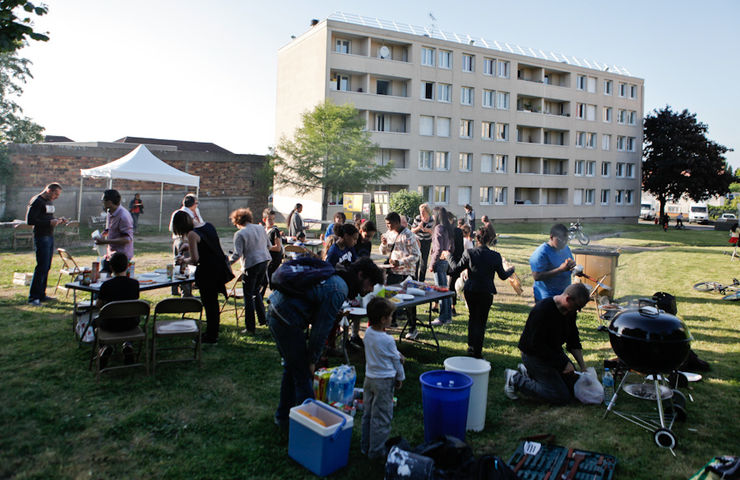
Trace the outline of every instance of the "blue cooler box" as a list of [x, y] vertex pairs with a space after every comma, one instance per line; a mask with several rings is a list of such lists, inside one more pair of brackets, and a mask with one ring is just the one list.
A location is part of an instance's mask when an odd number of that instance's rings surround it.
[[[289, 456], [318, 476], [326, 476], [347, 465], [354, 418], [335, 409], [320, 401], [308, 399], [301, 405], [292, 408], [289, 415], [289, 443], [288, 452]], [[325, 426], [298, 412], [302, 411], [324, 422]]]

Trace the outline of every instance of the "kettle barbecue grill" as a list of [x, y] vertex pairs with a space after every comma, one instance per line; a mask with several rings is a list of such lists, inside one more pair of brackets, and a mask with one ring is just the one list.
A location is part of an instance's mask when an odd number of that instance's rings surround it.
[[[641, 306], [625, 309], [613, 316], [607, 328], [613, 350], [619, 358], [627, 365], [628, 369], [608, 404], [604, 419], [610, 412], [652, 432], [655, 443], [660, 447], [670, 449], [672, 453], [676, 443], [676, 438], [671, 429], [675, 421], [684, 419], [686, 402], [684, 395], [679, 391], [668, 386], [667, 375], [676, 371], [688, 356], [692, 338], [684, 322], [677, 317], [653, 306]], [[657, 416], [650, 417], [618, 411], [614, 409], [619, 391], [623, 390], [633, 396], [645, 399], [655, 399], [657, 403]], [[636, 374], [650, 375], [653, 385], [649, 385], [647, 377], [643, 384], [624, 384], [628, 377]], [[664, 401], [668, 402], [669, 408], [665, 408]]]

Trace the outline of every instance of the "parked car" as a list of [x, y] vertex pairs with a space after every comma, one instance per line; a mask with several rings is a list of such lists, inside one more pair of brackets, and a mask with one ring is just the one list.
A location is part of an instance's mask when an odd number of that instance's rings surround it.
[[737, 221], [737, 217], [735, 214], [729, 213], [723, 213], [718, 219], [718, 221], [731, 222], [735, 222]]

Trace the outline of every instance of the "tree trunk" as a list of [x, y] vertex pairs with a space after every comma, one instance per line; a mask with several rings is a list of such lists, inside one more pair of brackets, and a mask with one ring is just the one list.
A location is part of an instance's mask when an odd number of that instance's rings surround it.
[[661, 225], [663, 220], [663, 218], [665, 211], [665, 207], [666, 199], [663, 195], [658, 197], [659, 205], [658, 224]]

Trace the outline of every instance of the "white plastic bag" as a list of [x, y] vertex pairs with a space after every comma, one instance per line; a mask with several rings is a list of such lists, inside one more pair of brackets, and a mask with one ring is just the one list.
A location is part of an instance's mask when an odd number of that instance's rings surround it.
[[77, 337], [81, 337], [84, 332], [84, 336], [82, 339], [82, 343], [93, 343], [95, 340], [95, 335], [93, 329], [93, 327], [87, 328], [89, 323], [89, 315], [87, 312], [77, 316], [77, 321], [75, 329]]
[[598, 378], [594, 367], [588, 367], [586, 373], [581, 373], [574, 387], [574, 393], [577, 399], [585, 404], [600, 404], [604, 402], [604, 389]]

